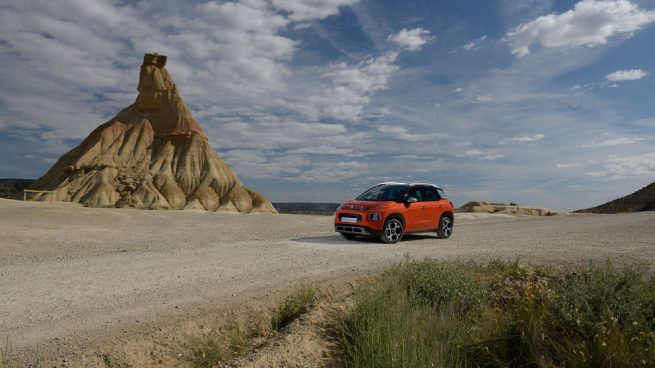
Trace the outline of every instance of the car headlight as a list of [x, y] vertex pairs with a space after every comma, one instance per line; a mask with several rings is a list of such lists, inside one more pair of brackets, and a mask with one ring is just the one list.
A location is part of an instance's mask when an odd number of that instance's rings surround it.
[[378, 210], [386, 208], [383, 206], [385, 205], [379, 205], [377, 206], [365, 208], [365, 210]]
[[381, 213], [372, 213], [368, 215], [368, 219], [372, 221], [380, 221], [381, 219]]

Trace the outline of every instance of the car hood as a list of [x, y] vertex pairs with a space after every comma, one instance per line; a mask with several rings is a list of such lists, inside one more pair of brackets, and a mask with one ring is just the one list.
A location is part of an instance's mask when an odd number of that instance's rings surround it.
[[383, 205], [387, 202], [384, 201], [362, 201], [352, 200], [341, 203], [340, 209], [350, 210], [362, 210], [366, 208], [378, 206]]

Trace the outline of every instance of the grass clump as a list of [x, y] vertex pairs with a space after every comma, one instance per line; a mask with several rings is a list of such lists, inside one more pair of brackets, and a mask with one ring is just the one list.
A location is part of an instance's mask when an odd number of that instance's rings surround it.
[[461, 356], [455, 347], [465, 342], [472, 331], [469, 327], [480, 314], [481, 306], [486, 304], [488, 296], [487, 290], [477, 277], [471, 264], [448, 264], [429, 261], [419, 262], [408, 261], [386, 271], [376, 283], [362, 291], [358, 298], [353, 313], [342, 322], [345, 352], [348, 366], [355, 367], [412, 367], [455, 366], [461, 362]]
[[38, 368], [43, 366], [42, 358], [38, 351], [34, 351], [27, 357], [23, 352], [22, 354], [15, 351], [7, 338], [4, 347], [0, 344], [0, 368]]
[[235, 315], [229, 315], [226, 322], [220, 322], [217, 326], [207, 329], [203, 326], [204, 332], [198, 335], [187, 335], [181, 346], [185, 351], [179, 357], [195, 368], [203, 368], [220, 366], [226, 364], [232, 359], [243, 355], [260, 344], [276, 330], [280, 329], [311, 308], [316, 299], [314, 289], [302, 284], [297, 290], [287, 296], [279, 305], [270, 320], [266, 314], [253, 311], [244, 320]]
[[340, 322], [347, 367], [655, 367], [655, 280], [639, 268], [629, 267], [617, 269], [610, 264], [594, 265], [566, 272], [556, 272], [548, 268], [523, 267], [517, 263], [494, 261], [482, 264], [458, 262], [445, 263], [432, 260], [406, 261], [384, 272], [376, 282], [358, 293], [354, 310]]
[[194, 338], [188, 343], [189, 355], [188, 359], [194, 368], [208, 368], [213, 367], [224, 361], [223, 350], [222, 345], [218, 339], [210, 335], [205, 335], [200, 337]]
[[306, 285], [301, 285], [297, 290], [289, 295], [280, 303], [271, 320], [271, 325], [274, 330], [278, 330], [284, 327], [311, 308], [315, 302], [316, 296], [314, 289]]

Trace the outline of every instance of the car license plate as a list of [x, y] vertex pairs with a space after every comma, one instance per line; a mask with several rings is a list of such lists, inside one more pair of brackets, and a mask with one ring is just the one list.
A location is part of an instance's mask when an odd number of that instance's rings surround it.
[[341, 217], [341, 221], [344, 222], [351, 223], [355, 223], [357, 222], [357, 218], [355, 217]]

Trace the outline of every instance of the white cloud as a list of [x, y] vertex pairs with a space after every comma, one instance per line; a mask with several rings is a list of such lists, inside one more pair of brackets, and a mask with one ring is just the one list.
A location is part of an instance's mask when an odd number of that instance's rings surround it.
[[509, 43], [513, 54], [522, 57], [529, 54], [531, 45], [538, 43], [547, 48], [582, 46], [594, 46], [607, 43], [608, 38], [617, 35], [629, 35], [655, 20], [655, 11], [644, 11], [634, 4], [627, 0], [582, 0], [576, 4], [573, 9], [560, 14], [551, 14], [539, 17], [527, 23], [522, 24], [506, 35], [505, 40]]
[[287, 155], [272, 157], [264, 151], [243, 149], [238, 149], [225, 152], [220, 156], [240, 175], [253, 178], [262, 179], [285, 177], [293, 177], [302, 173], [303, 168], [310, 164], [310, 160], [306, 159], [299, 155]]
[[332, 183], [341, 181], [347, 179], [365, 176], [369, 174], [369, 166], [367, 163], [354, 161], [349, 161], [347, 162], [319, 162], [313, 163], [311, 168], [300, 175], [295, 179], [298, 181], [304, 182], [325, 183]]
[[559, 163], [555, 167], [562, 169], [567, 169], [578, 168], [590, 165], [595, 165], [597, 162], [593, 160], [587, 160], [583, 162], [579, 162]]
[[410, 51], [416, 51], [421, 49], [423, 45], [435, 39], [430, 36], [430, 31], [422, 28], [416, 28], [410, 30], [406, 29], [402, 29], [399, 33], [390, 35], [388, 36], [388, 40], [394, 43], [402, 48], [404, 48]]
[[437, 134], [431, 133], [427, 133], [421, 134], [411, 133], [404, 127], [396, 125], [396, 126], [382, 125], [377, 128], [378, 132], [397, 139], [413, 142], [432, 141], [437, 139], [444, 138], [444, 135]]
[[476, 159], [484, 161], [493, 161], [505, 157], [505, 155], [501, 153], [496, 149], [489, 150], [485, 151], [476, 149], [470, 149], [472, 150], [467, 150], [464, 154], [459, 156], [476, 158]]
[[294, 149], [310, 141], [317, 143], [328, 143], [334, 137], [342, 137], [346, 132], [344, 124], [309, 123], [285, 120], [281, 121], [270, 120], [256, 121], [245, 122], [237, 121], [220, 124], [220, 134], [216, 134], [217, 138], [213, 140], [214, 144], [223, 149], [241, 148], [260, 149]]
[[401, 68], [395, 62], [399, 53], [395, 52], [388, 52], [380, 56], [367, 59], [354, 65], [342, 62], [331, 65], [322, 75], [323, 79], [330, 81], [330, 86], [326, 88], [322, 94], [310, 97], [308, 102], [319, 111], [314, 111], [306, 106], [306, 113], [315, 119], [322, 117], [333, 118], [339, 120], [359, 120], [362, 116], [365, 107], [369, 104], [371, 95], [379, 91], [387, 89], [392, 75]]
[[351, 5], [359, 1], [357, 0], [272, 0], [273, 5], [277, 8], [291, 13], [288, 18], [294, 21], [305, 21], [315, 19], [322, 19], [339, 13], [339, 7]]
[[[185, 99], [192, 104], [197, 116], [211, 137], [222, 137], [223, 131], [208, 125], [210, 119], [223, 119], [227, 116], [232, 123], [247, 120], [261, 111], [288, 112], [295, 109], [292, 102], [300, 100], [307, 109], [320, 110], [325, 104], [315, 104], [304, 94], [308, 90], [325, 90], [324, 81], [312, 81], [301, 92], [289, 91], [291, 83], [298, 83], [289, 70], [289, 62], [300, 45], [286, 33], [290, 24], [303, 20], [311, 21], [338, 14], [340, 7], [352, 4], [357, 0], [277, 0], [272, 2], [267, 0], [210, 1], [185, 8], [185, 12], [177, 13], [151, 2], [141, 2], [125, 5], [113, 1], [87, 0], [82, 6], [78, 0], [38, 3], [22, 2], [3, 5], [0, 14], [0, 32], [4, 41], [0, 44], [0, 60], [6, 67], [0, 70], [0, 107], [11, 120], [0, 120], [0, 131], [35, 130], [21, 136], [40, 138], [39, 151], [60, 153], [71, 148], [67, 140], [83, 138], [92, 129], [134, 101], [139, 63], [144, 52], [158, 52], [169, 56], [167, 66]], [[368, 99], [367, 93], [373, 93], [384, 82], [371, 77], [370, 86], [357, 106], [366, 106]], [[379, 64], [362, 62], [361, 67], [371, 76]], [[332, 68], [318, 65], [318, 73], [329, 72]], [[294, 118], [304, 119], [293, 110]], [[256, 145], [246, 140], [245, 146]]]
[[538, 141], [544, 138], [546, 136], [543, 134], [536, 134], [532, 136], [525, 136], [512, 138], [511, 140], [517, 142], [529, 142]]
[[362, 157], [370, 155], [369, 153], [357, 151], [349, 148], [321, 145], [319, 146], [303, 147], [290, 150], [285, 153], [292, 155], [302, 154], [311, 155], [329, 155], [349, 157]]
[[464, 91], [465, 90], [461, 87], [458, 87], [456, 88], [452, 90], [451, 89], [451, 93], [460, 93]]
[[623, 137], [619, 138], [616, 138], [603, 141], [586, 144], [581, 147], [585, 148], [609, 147], [628, 144], [632, 144], [646, 140], [646, 138], [630, 137]]
[[621, 70], [611, 73], [606, 76], [607, 80], [612, 81], [629, 81], [638, 80], [643, 78], [649, 74], [640, 69], [633, 69], [631, 70]]
[[488, 94], [484, 94], [486, 95], [479, 95], [476, 97], [476, 101], [479, 102], [489, 102], [493, 100], [492, 95]]
[[583, 166], [586, 164], [579, 162], [574, 162], [570, 163], [559, 163], [555, 166], [558, 168], [567, 169], [574, 168], [578, 168]]
[[613, 179], [621, 179], [636, 178], [651, 177], [655, 176], [655, 152], [652, 152], [641, 155], [618, 157], [613, 157], [607, 160], [602, 171], [591, 172], [587, 173], [592, 176]]
[[483, 36], [470, 42], [463, 46], [461, 47], [466, 51], [470, 51], [475, 49], [479, 44], [483, 42], [487, 39], [487, 35], [483, 35]]

